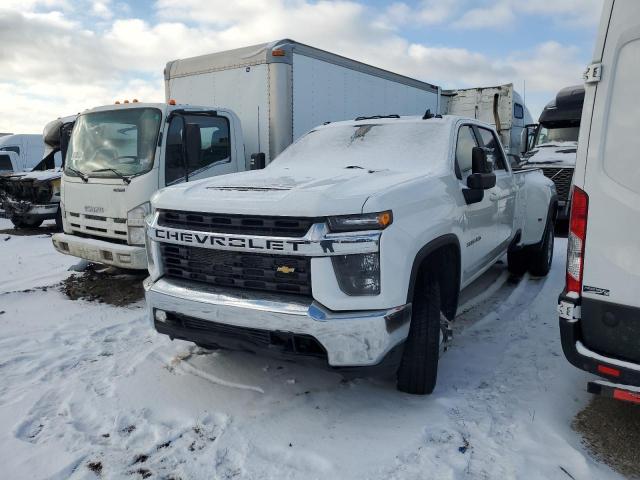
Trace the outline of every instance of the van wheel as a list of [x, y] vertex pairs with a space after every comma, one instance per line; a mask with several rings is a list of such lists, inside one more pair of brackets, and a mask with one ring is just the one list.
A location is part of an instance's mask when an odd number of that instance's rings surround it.
[[546, 224], [544, 240], [529, 253], [529, 272], [535, 276], [546, 276], [551, 268], [553, 258], [554, 240], [554, 227], [552, 219]]
[[508, 268], [509, 272], [514, 275], [521, 276], [527, 271], [528, 265], [528, 260], [527, 258], [529, 253], [526, 248], [522, 248], [515, 250], [509, 250], [507, 254], [507, 258]]
[[436, 384], [441, 332], [440, 327], [440, 285], [436, 275], [428, 271], [419, 275], [415, 287], [415, 291], [412, 306], [412, 314], [409, 333], [405, 343], [404, 350], [397, 376], [397, 390], [412, 394], [423, 395], [432, 393]]

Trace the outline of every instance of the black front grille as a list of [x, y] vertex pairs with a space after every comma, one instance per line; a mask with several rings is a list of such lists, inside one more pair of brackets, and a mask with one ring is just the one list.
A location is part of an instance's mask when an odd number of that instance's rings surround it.
[[276, 236], [281, 237], [302, 237], [308, 232], [312, 224], [320, 220], [313, 218], [306, 217], [262, 216], [238, 215], [163, 210], [159, 214], [158, 225], [167, 227], [181, 229], [217, 233], [230, 233], [250, 235]]
[[217, 286], [234, 287], [257, 290], [304, 295], [311, 295], [310, 258], [278, 255], [274, 255], [216, 250], [197, 247], [161, 244], [161, 252], [164, 271], [167, 276], [203, 282]]
[[544, 175], [554, 182], [558, 196], [558, 200], [563, 201], [568, 201], [574, 169], [572, 168], [542, 168]]

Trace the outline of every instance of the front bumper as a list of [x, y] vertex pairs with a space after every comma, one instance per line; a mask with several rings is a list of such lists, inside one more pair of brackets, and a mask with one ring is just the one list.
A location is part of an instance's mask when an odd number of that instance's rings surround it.
[[145, 248], [141, 246], [132, 246], [109, 242], [108, 240], [101, 240], [76, 236], [63, 233], [57, 233], [52, 236], [53, 244], [57, 251], [61, 253], [85, 259], [94, 262], [113, 266], [126, 269], [136, 269], [143, 270], [147, 268], [147, 261]]
[[567, 360], [576, 367], [583, 370], [619, 383], [631, 386], [640, 386], [640, 364], [631, 362], [608, 356], [592, 351], [584, 345], [580, 319], [574, 318], [572, 314], [568, 314], [567, 306], [572, 306], [580, 308], [575, 299], [570, 298], [563, 294], [559, 298], [560, 311], [563, 312], [559, 318], [562, 348]]
[[55, 218], [59, 207], [59, 203], [39, 204], [35, 204], [25, 201], [20, 201], [6, 200], [1, 204], [7, 217], [17, 216], [32, 219], [39, 219], [46, 220]]
[[[146, 301], [151, 322], [160, 333], [201, 344], [211, 344], [254, 351], [277, 351], [300, 357], [309, 354], [321, 358], [331, 367], [372, 367], [385, 362], [392, 353], [396, 359], [398, 350], [408, 334], [411, 309], [409, 304], [386, 310], [338, 312], [331, 311], [309, 298], [292, 295], [284, 295], [220, 288], [184, 280], [161, 278], [154, 282], [149, 278], [145, 281]], [[296, 348], [296, 345], [307, 345], [315, 340], [321, 348]], [[158, 310], [165, 312], [167, 320], [161, 322], [156, 315]]]

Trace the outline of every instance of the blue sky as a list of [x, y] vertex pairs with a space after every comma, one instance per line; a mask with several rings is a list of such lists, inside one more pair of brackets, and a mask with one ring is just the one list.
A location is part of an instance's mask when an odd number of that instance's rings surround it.
[[328, 1], [296, 0], [150, 0], [131, 2], [112, 0], [3, 0], [0, 5], [0, 68], [5, 73], [0, 81], [0, 95], [7, 111], [0, 121], [0, 131], [39, 132], [47, 121], [120, 98], [136, 97], [149, 101], [163, 101], [162, 68], [170, 60], [287, 37], [449, 88], [514, 83], [519, 91], [526, 79], [528, 107], [535, 118], [559, 88], [581, 82], [581, 72], [591, 58], [602, 0], [424, 0], [391, 2], [350, 0]]

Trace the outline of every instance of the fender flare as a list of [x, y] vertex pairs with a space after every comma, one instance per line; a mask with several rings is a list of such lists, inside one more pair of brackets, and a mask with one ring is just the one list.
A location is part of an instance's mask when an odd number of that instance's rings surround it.
[[439, 273], [440, 277], [445, 288], [443, 298], [449, 299], [442, 304], [442, 311], [447, 319], [452, 320], [454, 319], [457, 308], [460, 290], [461, 270], [461, 252], [459, 238], [454, 234], [450, 233], [439, 237], [431, 241], [422, 247], [417, 253], [414, 259], [411, 271], [407, 297], [407, 303], [411, 303], [413, 298], [416, 280], [421, 266], [425, 259], [440, 248], [448, 246], [453, 247], [456, 253], [457, 258], [455, 269], [441, 269]]

